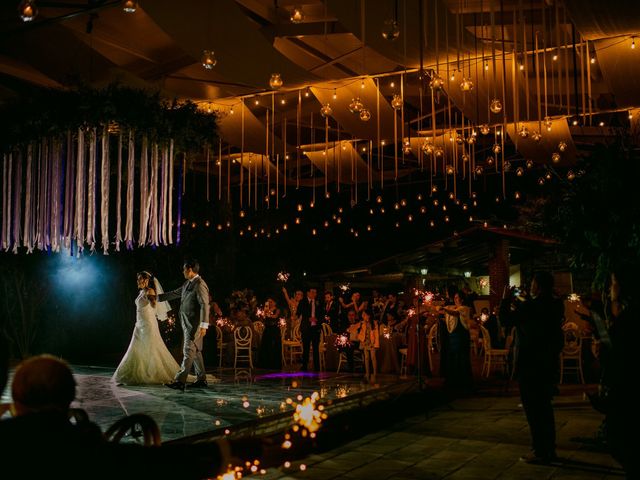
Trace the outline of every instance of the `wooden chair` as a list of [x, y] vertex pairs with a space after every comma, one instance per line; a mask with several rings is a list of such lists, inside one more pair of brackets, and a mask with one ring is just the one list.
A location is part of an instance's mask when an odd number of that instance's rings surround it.
[[[364, 360], [362, 355], [362, 351], [358, 349], [353, 350], [354, 365], [354, 369], [356, 364], [363, 366], [364, 364]], [[348, 360], [346, 352], [340, 352], [338, 364], [337, 368], [336, 373], [339, 373], [343, 363], [348, 363]]]
[[502, 367], [504, 373], [507, 373], [508, 369], [508, 361], [510, 346], [505, 344], [505, 348], [499, 349], [493, 348], [491, 344], [491, 340], [489, 332], [482, 324], [480, 327], [482, 334], [484, 354], [484, 361], [481, 374], [488, 378], [490, 374], [492, 367]]
[[265, 326], [263, 322], [258, 320], [253, 322], [253, 327], [254, 331], [258, 337], [259, 338], [261, 338], [264, 331]]
[[[438, 326], [437, 320], [430, 328], [427, 335], [427, 352], [430, 370], [433, 373], [435, 369], [432, 356], [435, 349], [436, 348], [434, 344], [437, 340]], [[406, 359], [406, 353], [404, 357]], [[405, 369], [406, 371], [406, 364]]]
[[564, 374], [565, 370], [572, 373], [576, 373], [582, 384], [585, 384], [582, 367], [582, 338], [578, 328], [566, 327], [566, 323], [563, 327], [564, 339], [564, 345], [560, 355], [560, 383], [563, 384]]
[[150, 416], [140, 413], [136, 413], [122, 418], [114, 423], [104, 434], [107, 441], [115, 443], [123, 443], [123, 439], [127, 437], [137, 444], [148, 446], [159, 446], [161, 443], [161, 437], [159, 428], [155, 421]]
[[328, 323], [321, 323], [321, 333], [319, 345], [320, 371], [326, 371], [326, 360], [327, 342], [333, 334], [331, 327]]
[[289, 358], [289, 365], [293, 365], [295, 357], [302, 355], [302, 343], [301, 338], [300, 327], [299, 323], [294, 326], [292, 333], [292, 339], [288, 340], [283, 338], [282, 344], [283, 352], [283, 360], [286, 365], [286, 361], [288, 355]]
[[235, 347], [234, 368], [237, 367], [238, 360], [244, 360], [248, 361], [249, 367], [253, 369], [252, 356], [252, 343], [253, 333], [251, 328], [247, 326], [236, 327], [234, 331], [234, 343]]
[[224, 351], [229, 343], [223, 341], [223, 333], [221, 328], [217, 325], [215, 325], [216, 331], [216, 336], [217, 348], [219, 359], [219, 367], [222, 367], [222, 363], [224, 354]]

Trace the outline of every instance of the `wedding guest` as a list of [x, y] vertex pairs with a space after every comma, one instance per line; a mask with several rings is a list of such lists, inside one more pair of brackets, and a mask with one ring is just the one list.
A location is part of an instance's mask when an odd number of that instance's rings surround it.
[[290, 297], [285, 287], [283, 285], [282, 290], [284, 295], [289, 309], [289, 315], [287, 318], [287, 336], [291, 338], [293, 329], [299, 324], [299, 319], [296, 314], [299, 302], [304, 298], [304, 294], [302, 290], [299, 289], [295, 290], [293, 297]]
[[556, 440], [555, 423], [552, 402], [559, 377], [559, 355], [564, 343], [564, 338], [561, 326], [564, 314], [564, 306], [553, 294], [553, 277], [551, 273], [543, 271], [533, 275], [528, 294], [515, 292], [515, 288], [505, 287], [499, 313], [500, 322], [508, 329], [515, 326], [517, 334], [517, 344], [516, 373], [519, 383], [521, 400], [530, 429], [532, 444], [532, 452], [519, 458], [524, 462], [534, 464], [548, 464], [556, 460]]
[[349, 337], [350, 346], [346, 349], [347, 363], [349, 372], [353, 373], [354, 369], [354, 351], [359, 348], [359, 341], [358, 336], [359, 324], [357, 315], [354, 309], [350, 309], [347, 313], [347, 319], [348, 325], [345, 332]]
[[340, 320], [340, 316], [339, 305], [334, 299], [333, 293], [330, 291], [326, 291], [324, 294], [324, 307], [323, 305], [324, 322], [330, 324], [332, 331], [337, 333], [343, 331], [343, 326]]
[[445, 385], [449, 388], [462, 393], [468, 393], [472, 388], [473, 381], [472, 377], [470, 353], [470, 308], [463, 304], [463, 297], [460, 291], [453, 294], [453, 304], [445, 306], [443, 310], [445, 314], [445, 323], [448, 334], [448, 342], [447, 357], [445, 375]]
[[259, 355], [259, 364], [261, 368], [276, 370], [281, 370], [282, 352], [281, 332], [279, 323], [280, 319], [280, 311], [277, 307], [276, 303], [272, 298], [268, 298], [265, 304], [263, 321], [264, 325], [264, 330], [262, 334]]
[[347, 311], [350, 309], [353, 309], [358, 317], [360, 317], [362, 312], [367, 306], [367, 302], [361, 300], [361, 294], [358, 292], [353, 292], [351, 296], [351, 301], [347, 304], [342, 297], [338, 298], [343, 309]]
[[374, 318], [372, 311], [369, 308], [362, 311], [362, 317], [358, 330], [358, 334], [359, 348], [363, 351], [363, 355], [365, 367], [365, 380], [368, 382], [374, 382], [377, 374], [377, 367], [376, 350], [380, 348], [378, 323]]
[[241, 439], [236, 442], [223, 439], [210, 443], [182, 445], [162, 445], [158, 447], [146, 447], [134, 444], [107, 442], [97, 425], [87, 420], [74, 423], [69, 421], [70, 406], [76, 395], [76, 384], [71, 370], [67, 363], [60, 359], [49, 355], [38, 355], [22, 362], [16, 369], [12, 383], [13, 417], [0, 421], [0, 450], [3, 454], [3, 467], [15, 477], [27, 479], [46, 478], [84, 479], [88, 478], [109, 479], [167, 478], [196, 479], [215, 477], [228, 464], [257, 458], [264, 452], [262, 442], [250, 439]]
[[300, 301], [297, 306], [296, 316], [300, 317], [300, 329], [303, 349], [302, 356], [302, 371], [307, 371], [310, 351], [311, 346], [313, 349], [313, 359], [314, 371], [319, 371], [320, 367], [319, 350], [319, 343], [320, 339], [322, 307], [316, 297], [317, 293], [317, 289], [312, 287], [308, 289], [306, 298]]
[[381, 322], [386, 325], [392, 326], [399, 322], [398, 306], [397, 295], [394, 293], [389, 293], [382, 309]]

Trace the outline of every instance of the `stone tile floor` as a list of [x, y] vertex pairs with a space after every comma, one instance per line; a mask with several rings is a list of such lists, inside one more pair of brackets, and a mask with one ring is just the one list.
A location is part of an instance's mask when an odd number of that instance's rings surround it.
[[[617, 463], [606, 453], [592, 449], [575, 437], [593, 437], [602, 419], [582, 396], [582, 388], [563, 387], [555, 403], [559, 462], [550, 466], [527, 465], [518, 461], [519, 457], [528, 452], [529, 434], [527, 423], [514, 391], [506, 395], [502, 392], [484, 393], [475, 397], [453, 400], [432, 410], [427, 414], [408, 418], [394, 425], [333, 449], [311, 455], [293, 462], [290, 468], [272, 469], [262, 476], [265, 480], [280, 479], [317, 479], [328, 480], [336, 478], [377, 480], [382, 479], [394, 480], [431, 479], [579, 479], [583, 480], [624, 478], [624, 474]], [[300, 471], [300, 465], [306, 465], [306, 470]]]

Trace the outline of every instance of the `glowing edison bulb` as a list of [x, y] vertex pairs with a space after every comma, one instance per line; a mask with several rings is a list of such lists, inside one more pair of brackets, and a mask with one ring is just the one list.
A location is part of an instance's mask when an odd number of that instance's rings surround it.
[[305, 16], [301, 6], [297, 5], [298, 6], [294, 6], [293, 10], [291, 12], [290, 17], [290, 21], [295, 24], [302, 23], [304, 19]]
[[278, 73], [273, 73], [270, 78], [269, 83], [270, 87], [274, 90], [276, 90], [282, 87], [283, 83], [283, 81], [280, 74]]
[[570, 182], [571, 181], [575, 179], [575, 173], [571, 170], [570, 169], [567, 173], [567, 178]]
[[518, 167], [516, 170], [516, 175], [519, 176], [523, 176], [524, 172], [524, 169], [522, 167]]
[[553, 152], [551, 158], [554, 163], [558, 163], [560, 160], [560, 154], [557, 152]]
[[24, 22], [29, 22], [33, 21], [36, 17], [38, 12], [34, 1], [30, 0], [25, 0], [19, 4], [18, 10], [20, 19]]
[[494, 154], [499, 154], [501, 151], [501, 146], [497, 143], [493, 145], [492, 150]]
[[562, 141], [558, 143], [558, 148], [560, 152], [564, 152], [567, 148], [567, 146], [566, 142]]
[[211, 70], [214, 68], [217, 63], [217, 59], [216, 59], [213, 51], [208, 50], [204, 50], [201, 57], [201, 63], [203, 67], [207, 70]]

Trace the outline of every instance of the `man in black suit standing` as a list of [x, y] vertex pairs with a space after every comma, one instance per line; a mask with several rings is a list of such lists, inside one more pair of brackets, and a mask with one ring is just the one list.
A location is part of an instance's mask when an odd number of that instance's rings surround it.
[[330, 291], [325, 291], [324, 295], [324, 299], [323, 314], [324, 322], [329, 324], [333, 332], [337, 333], [342, 331], [341, 328], [340, 319], [339, 304], [334, 299], [333, 293]]
[[321, 318], [323, 318], [323, 312], [320, 303], [317, 299], [317, 292], [316, 288], [309, 288], [305, 299], [301, 300], [298, 304], [296, 314], [300, 319], [300, 329], [303, 347], [302, 358], [302, 371], [308, 371], [309, 352], [310, 346], [313, 346], [313, 354], [314, 370], [319, 372], [319, 344], [321, 328]]

